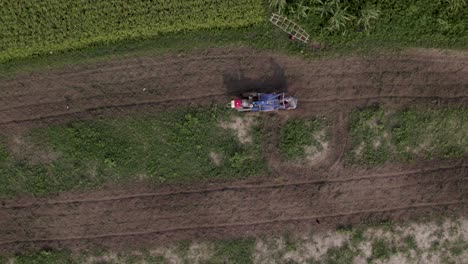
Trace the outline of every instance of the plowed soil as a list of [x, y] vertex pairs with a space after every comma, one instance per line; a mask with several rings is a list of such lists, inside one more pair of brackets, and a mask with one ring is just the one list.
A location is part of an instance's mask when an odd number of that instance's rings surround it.
[[[348, 113], [353, 109], [376, 103], [384, 104], [386, 108], [397, 109], [413, 104], [448, 105], [468, 106], [468, 56], [464, 54], [448, 54], [435, 51], [411, 51], [396, 55], [339, 58], [313, 61], [244, 49], [231, 50], [210, 50], [203, 53], [169, 55], [161, 57], [148, 57], [95, 64], [74, 66], [49, 72], [18, 75], [0, 82], [0, 128], [3, 134], [17, 133], [30, 128], [79, 119], [124, 115], [135, 112], [155, 112], [191, 104], [226, 103], [230, 96], [246, 91], [278, 91], [287, 89], [299, 98], [300, 109], [272, 115], [266, 126], [274, 129], [276, 119], [293, 115], [304, 116], [325, 115], [332, 121], [333, 133], [326, 161], [310, 167], [281, 163], [274, 150], [267, 156], [273, 171], [272, 175], [250, 180], [153, 187], [138, 186], [124, 187], [109, 187], [104, 190], [90, 193], [65, 193], [49, 198], [36, 198], [24, 197], [0, 201], [0, 253], [12, 253], [33, 248], [52, 247], [78, 249], [101, 246], [119, 249], [147, 246], [185, 239], [228, 238], [292, 231], [299, 232], [314, 231], [370, 221], [391, 220], [402, 221], [418, 217], [449, 213], [467, 215], [466, 199], [468, 194], [467, 159], [424, 162], [410, 165], [390, 164], [377, 168], [352, 168], [343, 166], [343, 156], [350, 145], [348, 131]], [[274, 135], [266, 145], [275, 145]]]

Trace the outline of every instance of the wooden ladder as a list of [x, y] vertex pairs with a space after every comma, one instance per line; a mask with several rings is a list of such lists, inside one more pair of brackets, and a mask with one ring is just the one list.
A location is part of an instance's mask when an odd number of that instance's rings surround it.
[[283, 16], [277, 15], [279, 14], [272, 13], [272, 14], [269, 20], [271, 22], [279, 28], [289, 34], [289, 35], [294, 37], [294, 39], [297, 39], [305, 43], [308, 43], [310, 37], [308, 33], [305, 32], [302, 28], [292, 21]]

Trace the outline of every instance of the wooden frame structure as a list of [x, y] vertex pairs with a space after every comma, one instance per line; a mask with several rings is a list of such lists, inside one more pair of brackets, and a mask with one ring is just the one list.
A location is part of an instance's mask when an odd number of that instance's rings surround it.
[[308, 33], [295, 23], [287, 18], [278, 14], [272, 13], [271, 17], [270, 17], [269, 21], [282, 30], [287, 33], [295, 39], [299, 40], [307, 44], [310, 38], [310, 37]]

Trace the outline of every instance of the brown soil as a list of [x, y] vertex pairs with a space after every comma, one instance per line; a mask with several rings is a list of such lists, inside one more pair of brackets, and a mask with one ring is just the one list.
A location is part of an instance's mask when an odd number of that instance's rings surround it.
[[[372, 169], [343, 167], [343, 157], [350, 145], [348, 138], [348, 113], [354, 108], [379, 103], [390, 109], [397, 109], [416, 103], [436, 105], [457, 105], [468, 106], [468, 55], [413, 51], [398, 55], [342, 58], [313, 61], [244, 49], [234, 50], [211, 50], [202, 55], [198, 54], [140, 58], [89, 65], [80, 65], [45, 73], [24, 74], [0, 81], [0, 131], [5, 134], [12, 134], [34, 127], [80, 119], [159, 111], [190, 104], [226, 103], [230, 96], [248, 91], [288, 90], [299, 98], [299, 110], [276, 113], [264, 122], [267, 130], [272, 131], [287, 117], [323, 115], [331, 121], [333, 129], [326, 157], [319, 165], [303, 166], [283, 163], [274, 149], [267, 158], [272, 166], [272, 176], [242, 181], [163, 186], [152, 188], [144, 186], [112, 187], [90, 193], [65, 193], [50, 198], [32, 198], [24, 197], [0, 201], [0, 253], [12, 253], [34, 248], [62, 248], [81, 249], [99, 246], [123, 249], [141, 247], [186, 239], [195, 239], [237, 237], [292, 231], [304, 232], [335, 228], [340, 225], [358, 224], [369, 221], [391, 220], [400, 221], [443, 213], [467, 214], [468, 207], [465, 202], [468, 193], [467, 160], [426, 162], [411, 165], [391, 164]], [[275, 132], [265, 143], [267, 148], [275, 144]]]

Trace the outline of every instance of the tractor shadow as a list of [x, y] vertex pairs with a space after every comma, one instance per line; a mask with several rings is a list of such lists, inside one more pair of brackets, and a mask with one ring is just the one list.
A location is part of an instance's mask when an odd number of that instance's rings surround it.
[[243, 93], [252, 92], [268, 93], [277, 92], [287, 92], [287, 80], [284, 69], [274, 60], [270, 59], [269, 65], [265, 67], [265, 74], [258, 78], [252, 78], [246, 77], [244, 72], [241, 68], [238, 72], [232, 73], [227, 73], [223, 75], [223, 81], [226, 88], [226, 91], [229, 96], [238, 96]]

